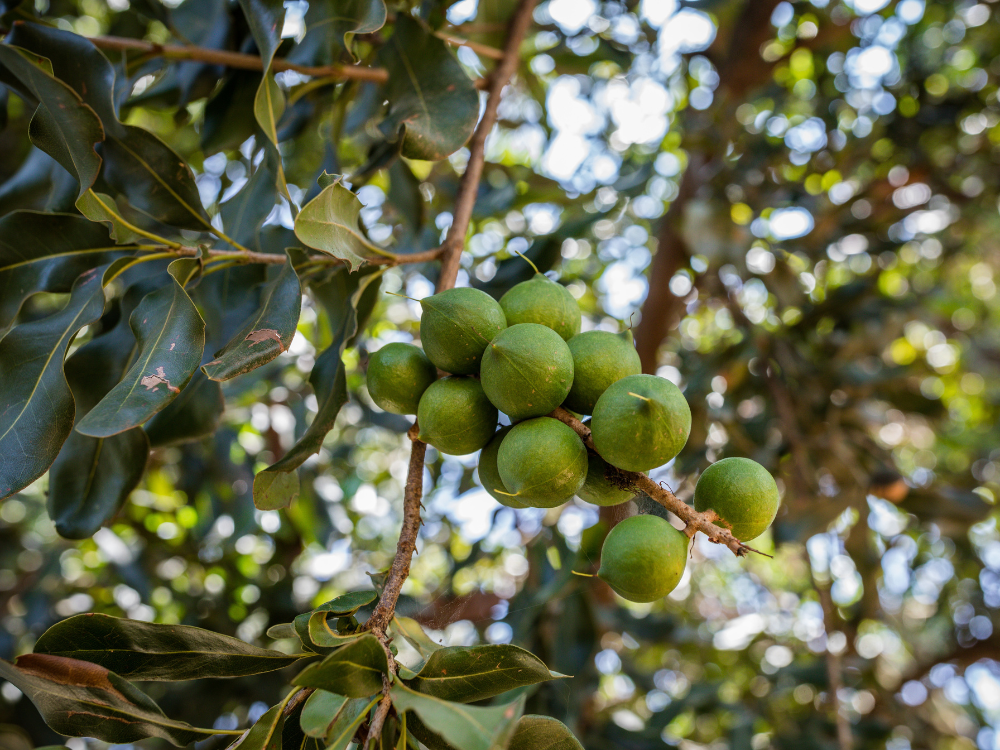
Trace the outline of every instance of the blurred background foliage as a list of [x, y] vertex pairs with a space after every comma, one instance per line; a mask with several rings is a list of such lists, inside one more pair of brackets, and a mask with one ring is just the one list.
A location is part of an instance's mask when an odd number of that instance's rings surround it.
[[[565, 720], [589, 750], [659, 748], [1000, 749], [1000, 542], [995, 505], [1000, 486], [998, 435], [1000, 158], [1000, 17], [990, 1], [549, 0], [538, 7], [518, 75], [501, 106], [459, 281], [498, 294], [530, 273], [518, 250], [568, 286], [585, 311], [585, 329], [633, 325], [644, 368], [681, 384], [695, 414], [691, 440], [675, 464], [654, 474], [686, 499], [706, 464], [726, 455], [751, 456], [778, 476], [784, 503], [763, 547], [775, 557], [740, 560], [700, 539], [679, 589], [655, 606], [623, 603], [599, 581], [571, 575], [593, 571], [604, 533], [636, 505], [602, 511], [578, 502], [548, 511], [503, 509], [477, 486], [474, 457], [427, 456], [424, 527], [399, 612], [418, 618], [448, 644], [515, 641], [573, 679], [540, 686], [527, 708]], [[57, 619], [87, 611], [198, 625], [268, 646], [265, 629], [344, 591], [371, 586], [367, 574], [387, 566], [395, 547], [408, 454], [407, 420], [375, 408], [363, 385], [366, 357], [385, 343], [418, 338], [419, 305], [382, 293], [362, 334], [347, 351], [351, 397], [320, 453], [304, 464], [301, 495], [288, 511], [255, 511], [250, 492], [254, 473], [281, 457], [317, 410], [306, 376], [329, 336], [322, 312], [307, 298], [293, 346], [272, 363], [225, 385], [226, 408], [218, 431], [199, 441], [156, 447], [146, 477], [119, 515], [88, 541], [62, 541], [45, 511], [46, 478], [0, 506], [0, 656], [10, 660]], [[376, 86], [285, 72], [277, 76], [290, 104], [278, 128], [289, 191], [297, 201], [315, 195], [320, 172], [344, 172], [366, 206], [361, 217], [372, 239], [419, 251], [440, 244], [467, 151], [435, 163], [400, 159], [384, 151]], [[248, 179], [257, 72], [108, 51], [122, 78], [123, 120], [156, 132], [190, 162], [210, 216]], [[28, 15], [87, 36], [112, 35], [253, 52], [246, 20], [227, 0], [2, 0], [2, 27]], [[20, 208], [73, 211], [74, 181], [29, 143], [25, 104], [4, 91], [0, 140], [0, 214]], [[150, 690], [169, 715], [201, 725], [241, 726], [277, 700], [282, 682], [263, 676]], [[504, 0], [396, 3], [453, 35], [501, 47]], [[351, 58], [309, 25], [311, 2], [290, 0], [279, 56], [315, 66]], [[13, 685], [0, 685], [0, 746], [19, 749], [59, 742]], [[386, 270], [381, 289], [421, 298], [433, 291], [435, 265]], [[255, 242], [260, 250], [288, 245], [292, 215], [284, 202], [276, 206]], [[455, 47], [459, 62], [476, 78], [493, 63], [468, 47]], [[377, 60], [384, 35], [359, 35], [355, 51], [365, 63]], [[24, 316], [51, 309], [51, 297], [37, 294]], [[73, 750], [102, 744], [70, 739]]]

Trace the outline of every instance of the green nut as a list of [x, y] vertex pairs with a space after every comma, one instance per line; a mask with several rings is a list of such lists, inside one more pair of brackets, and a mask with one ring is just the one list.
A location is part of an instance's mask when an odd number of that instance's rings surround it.
[[553, 418], [541, 417], [516, 424], [501, 442], [497, 458], [498, 471], [503, 483], [517, 501], [527, 506], [548, 508], [560, 505], [578, 492], [585, 482], [588, 466], [587, 451], [580, 437], [568, 426]]
[[548, 414], [563, 402], [572, 385], [574, 375], [572, 356], [567, 345], [555, 331], [539, 324], [527, 323], [512, 326], [501, 332], [490, 344], [483, 356], [481, 375], [482, 386], [491, 402], [515, 421]]
[[484, 350], [497, 334], [507, 327], [506, 318], [498, 302], [482, 291], [470, 288], [453, 288], [420, 300], [422, 311], [420, 326], [421, 343], [429, 359], [437, 367], [452, 374], [473, 374], [478, 373]]
[[503, 309], [509, 326], [524, 323], [535, 323], [551, 328], [567, 341], [577, 334], [580, 328], [582, 315], [578, 304], [572, 294], [562, 285], [537, 272], [532, 279], [519, 283], [506, 292], [500, 299], [499, 303]]
[[481, 450], [478, 466], [479, 480], [485, 491], [503, 505], [513, 508], [522, 508], [527, 507], [509, 492], [500, 476], [497, 464], [498, 454], [502, 441], [511, 430], [512, 426], [503, 426], [495, 435], [487, 445]]
[[600, 569], [597, 574], [620, 596], [632, 602], [645, 603], [656, 601], [674, 590], [683, 575], [688, 555], [688, 538], [664, 519], [651, 515], [639, 515], [624, 519], [609, 532], [602, 548]]
[[568, 341], [574, 364], [574, 382], [564, 404], [567, 409], [582, 414], [592, 414], [597, 401], [607, 388], [622, 378], [642, 373], [639, 356], [628, 335], [595, 330], [578, 334]]
[[775, 519], [779, 503], [779, 493], [775, 480], [765, 468], [753, 460], [740, 457], [723, 458], [708, 467], [701, 475], [695, 488], [694, 505], [699, 512], [714, 511], [720, 518], [719, 525], [730, 528], [733, 535], [741, 541], [753, 540], [765, 531]]
[[420, 430], [419, 438], [428, 443], [444, 454], [463, 455], [472, 453], [486, 446], [494, 435], [498, 420], [497, 410], [486, 397], [478, 380], [466, 377], [450, 376], [436, 381], [428, 387], [420, 400], [417, 417]]
[[383, 410], [397, 414], [416, 414], [420, 399], [424, 392], [437, 378], [436, 369], [420, 348], [406, 343], [394, 342], [384, 346], [370, 356], [367, 372], [367, 384], [369, 393], [373, 401]]
[[612, 473], [617, 471], [600, 457], [591, 453], [588, 457], [588, 469], [586, 481], [577, 494], [581, 499], [598, 506], [614, 506], [626, 502], [636, 495], [635, 491], [628, 489], [623, 489], [613, 481]]
[[641, 374], [625, 377], [612, 385], [600, 396], [594, 409], [591, 422], [592, 437], [597, 451], [606, 461], [623, 470], [641, 472], [651, 470], [668, 462], [678, 454], [686, 443], [691, 427], [691, 411], [681, 391], [671, 381], [652, 375]]

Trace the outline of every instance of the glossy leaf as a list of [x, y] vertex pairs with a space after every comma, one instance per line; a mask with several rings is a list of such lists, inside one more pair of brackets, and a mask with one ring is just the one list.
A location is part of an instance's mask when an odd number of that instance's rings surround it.
[[81, 217], [64, 214], [48, 214], [32, 211], [16, 211], [0, 218], [0, 330], [10, 324], [17, 314], [26, 298], [37, 291], [68, 292], [77, 278], [83, 272], [126, 255], [133, 250], [126, 247], [116, 247], [105, 227], [92, 223]]
[[344, 732], [364, 711], [369, 702], [366, 698], [352, 699], [323, 690], [316, 690], [307, 700], [300, 717], [301, 726], [307, 736], [325, 738], [336, 746], [337, 742], [342, 740]]
[[261, 716], [254, 725], [235, 742], [229, 747], [234, 748], [238, 746], [242, 750], [282, 750], [282, 734], [285, 718], [281, 705], [273, 706]]
[[289, 261], [282, 266], [278, 276], [265, 288], [260, 309], [220, 351], [216, 352], [214, 360], [203, 366], [203, 371], [212, 380], [223, 381], [248, 372], [269, 362], [288, 349], [295, 334], [301, 307], [301, 293], [299, 281], [292, 259], [297, 257], [301, 263], [304, 254], [293, 251]]
[[384, 26], [387, 15], [384, 0], [317, 0], [311, 2], [305, 17], [306, 35], [289, 56], [292, 61], [308, 65], [329, 65], [339, 62], [340, 50], [346, 50], [356, 59], [352, 49], [352, 40], [355, 35], [376, 32]]
[[130, 205], [160, 222], [193, 230], [206, 230], [209, 225], [192, 172], [184, 160], [154, 134], [139, 127], [120, 122], [114, 104], [115, 72], [107, 58], [87, 39], [74, 33], [38, 24], [24, 23], [15, 25], [11, 41], [51, 60], [53, 75], [68, 85], [96, 112], [104, 128], [105, 135], [102, 153], [104, 160], [103, 177], [110, 186], [126, 197]]
[[514, 731], [523, 711], [524, 697], [512, 703], [497, 706], [477, 707], [443, 700], [411, 690], [401, 683], [396, 683], [391, 690], [391, 697], [397, 712], [413, 711], [423, 725], [441, 737], [447, 743], [462, 750], [493, 750], [497, 747], [505, 747]]
[[516, 688], [562, 677], [552, 673], [538, 657], [519, 647], [508, 644], [498, 644], [467, 647], [461, 646], [440, 648], [429, 655], [417, 678], [409, 684], [413, 689], [449, 701], [472, 702], [492, 697]]
[[517, 724], [516, 730], [508, 746], [508, 750], [583, 750], [583, 746], [563, 723], [554, 718], [538, 715], [524, 715]]
[[80, 329], [100, 318], [104, 305], [102, 274], [96, 268], [79, 278], [65, 307], [53, 315], [15, 327], [0, 342], [0, 457], [0, 500], [29, 485], [49, 468], [72, 429], [75, 415], [74, 400], [63, 370], [63, 360], [73, 338]]
[[28, 654], [18, 658], [16, 665], [0, 660], [0, 677], [14, 684], [31, 700], [45, 721], [55, 731], [63, 735], [91, 737], [110, 743], [130, 743], [149, 737], [160, 737], [180, 747], [214, 734], [211, 730], [197, 729], [185, 723], [168, 719], [154, 701], [124, 679], [100, 666], [87, 662], [44, 654]]
[[302, 208], [295, 220], [295, 234], [306, 246], [316, 249], [345, 261], [352, 271], [368, 261], [379, 256], [394, 258], [393, 254], [378, 248], [362, 234], [359, 224], [362, 205], [356, 195], [341, 184], [338, 180], [328, 185], [312, 200]]
[[327, 312], [334, 341], [316, 360], [309, 381], [318, 400], [318, 410], [312, 422], [300, 438], [279, 461], [256, 475], [254, 485], [274, 482], [269, 474], [288, 474], [298, 468], [311, 455], [319, 451], [327, 434], [332, 429], [340, 409], [347, 400], [346, 376], [341, 358], [345, 346], [358, 330], [358, 304], [364, 293], [381, 276], [376, 273], [348, 273], [346, 269], [341, 268], [333, 271], [325, 281], [310, 287]]
[[273, 671], [293, 663], [301, 657], [253, 646], [235, 638], [192, 626], [156, 624], [95, 613], [73, 616], [56, 624], [43, 633], [34, 646], [35, 653], [45, 653], [94, 663], [132, 680], [180, 681], [208, 677], [237, 677]]
[[332, 652], [321, 661], [307, 667], [294, 678], [293, 684], [301, 686], [318, 688], [350, 697], [358, 698], [372, 695], [382, 689], [382, 675], [388, 672], [388, 664], [385, 652], [374, 635], [366, 634], [354, 641]]
[[[359, 609], [375, 601], [378, 597], [378, 593], [371, 590], [362, 590], [349, 592], [326, 602], [310, 612], [301, 614], [296, 617], [292, 625], [296, 634], [307, 647], [320, 647], [324, 649], [341, 645], [345, 642], [342, 637], [330, 631], [329, 643], [320, 643], [312, 639], [313, 630], [319, 632], [320, 622], [327, 617], [338, 617], [351, 616], [357, 613]], [[356, 638], [358, 634], [353, 634], [349, 638]], [[324, 624], [323, 629], [329, 630]]]
[[94, 146], [104, 140], [105, 133], [100, 120], [96, 114], [73, 89], [47, 71], [47, 64], [29, 51], [8, 45], [0, 45], [0, 83], [5, 83], [28, 99], [36, 101], [37, 106], [29, 127], [29, 134], [33, 143], [51, 156], [78, 180], [80, 195], [93, 184], [99, 174], [102, 161]]
[[[130, 317], [130, 325], [139, 345], [138, 357], [124, 377], [77, 425], [77, 431], [95, 437], [106, 437], [142, 424], [172, 401], [191, 378], [201, 359], [204, 346], [204, 322], [182, 286], [172, 279], [170, 283], [145, 297]], [[184, 261], [174, 261], [173, 266]]]
[[264, 62], [264, 69], [269, 68], [272, 59], [281, 39], [281, 35], [284, 22], [285, 10], [282, 0], [239, 0], [239, 4], [246, 18], [261, 58]]
[[402, 130], [402, 155], [410, 159], [440, 160], [461, 148], [472, 135], [479, 117], [479, 96], [472, 82], [443, 42], [428, 31], [416, 20], [404, 14], [399, 14], [393, 35], [382, 51], [380, 59], [390, 75], [383, 93], [389, 102], [389, 110], [381, 127], [386, 136], [393, 137]]
[[110, 236], [119, 244], [123, 244], [142, 241], [143, 237], [134, 231], [117, 211], [117, 207], [112, 196], [89, 189], [80, 196], [76, 203], [77, 209], [87, 218], [95, 222], [102, 222], [108, 225], [110, 229]]
[[245, 185], [234, 195], [220, 206], [220, 212], [224, 228], [228, 236], [244, 245], [252, 245], [261, 225], [271, 212], [277, 199], [276, 178], [277, 180], [274, 152], [267, 151]]
[[[134, 428], [107, 438], [93, 438], [74, 431], [68, 437], [50, 470], [47, 509], [61, 537], [73, 539], [88, 538], [118, 512], [143, 475], [149, 451], [149, 441], [141, 428]], [[134, 356], [135, 339], [128, 324], [128, 317], [146, 285], [137, 284], [130, 288], [121, 305], [120, 317], [114, 327], [83, 345], [65, 363], [65, 373], [76, 403], [77, 422], [118, 383]]]

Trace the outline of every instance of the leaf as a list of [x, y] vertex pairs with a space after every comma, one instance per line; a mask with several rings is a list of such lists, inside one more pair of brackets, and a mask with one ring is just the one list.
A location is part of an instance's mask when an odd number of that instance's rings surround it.
[[229, 237], [244, 245], [251, 244], [262, 224], [274, 208], [277, 197], [275, 166], [271, 151], [266, 151], [264, 157], [242, 189], [221, 205], [220, 210], [224, 229]]
[[[95, 437], [106, 437], [142, 424], [172, 401], [190, 380], [200, 361], [204, 347], [204, 323], [191, 300], [180, 284], [174, 281], [144, 297], [130, 317], [130, 325], [139, 345], [139, 353], [134, 363], [124, 377], [77, 425], [77, 432]], [[174, 269], [183, 259], [170, 264]]]
[[42, 653], [95, 663], [128, 679], [156, 681], [177, 681], [203, 678], [237, 677], [264, 673], [280, 669], [296, 661], [301, 657], [253, 646], [235, 638], [192, 626], [156, 624], [94, 613], [77, 615], [60, 622], [45, 631], [34, 646], [35, 653]]
[[130, 227], [117, 211], [116, 204], [111, 196], [88, 189], [79, 198], [76, 203], [76, 207], [85, 217], [94, 222], [102, 222], [110, 226], [110, 236], [119, 244], [140, 242], [143, 238]]
[[380, 54], [381, 62], [390, 74], [383, 93], [390, 105], [381, 129], [386, 136], [393, 137], [401, 128], [403, 132], [402, 156], [413, 159], [439, 160], [460, 149], [472, 135], [479, 117], [479, 96], [472, 81], [451, 54], [444, 42], [431, 34], [417, 20], [401, 13], [397, 18], [393, 35]]
[[45, 63], [30, 52], [10, 45], [0, 45], [0, 82], [7, 84], [24, 97], [38, 103], [29, 126], [29, 135], [33, 143], [51, 156], [78, 180], [80, 195], [93, 184], [100, 172], [101, 160], [95, 149], [95, 144], [104, 140], [105, 133], [98, 116], [71, 87], [59, 80], [41, 66]]
[[211, 380], [224, 381], [248, 372], [269, 362], [288, 349], [295, 334], [301, 308], [301, 293], [299, 279], [294, 267], [294, 259], [304, 261], [304, 253], [291, 250], [288, 262], [282, 266], [279, 274], [265, 289], [260, 309], [226, 345], [214, 355], [216, 359], [201, 368]]
[[392, 701], [398, 713], [413, 711], [425, 726], [441, 736], [447, 743], [463, 750], [492, 750], [505, 747], [523, 711], [524, 697], [506, 705], [483, 707], [477, 707], [450, 702], [414, 691], [397, 682], [390, 691]]
[[396, 615], [392, 622], [392, 629], [394, 633], [402, 636], [425, 658], [443, 647], [434, 641], [426, 633], [417, 621], [411, 618]]
[[130, 205], [158, 221], [182, 228], [203, 231], [210, 229], [209, 219], [202, 206], [194, 177], [186, 162], [152, 132], [120, 122], [114, 105], [115, 71], [105, 56], [87, 39], [74, 33], [34, 23], [16, 23], [11, 35], [11, 42], [49, 59], [54, 76], [72, 88], [99, 117], [105, 132], [102, 154], [104, 161], [103, 177], [110, 186], [126, 197]]
[[238, 747], [242, 750], [282, 750], [282, 733], [285, 718], [282, 705], [273, 706], [259, 718], [255, 724], [234, 743], [229, 748], [234, 748]]
[[388, 673], [388, 664], [385, 652], [375, 636], [369, 633], [327, 655], [321, 662], [312, 664], [307, 667], [294, 678], [292, 684], [301, 686], [318, 688], [355, 698], [369, 696], [382, 690], [382, 675]]
[[328, 185], [312, 200], [305, 205], [296, 218], [294, 228], [296, 236], [307, 246], [316, 249], [345, 261], [353, 271], [363, 264], [379, 256], [391, 258], [395, 255], [375, 246], [364, 237], [359, 228], [360, 213], [363, 206], [355, 194], [342, 185], [338, 180]]
[[53, 315], [15, 327], [0, 342], [0, 457], [0, 500], [5, 498], [29, 485], [49, 468], [73, 428], [75, 404], [63, 370], [63, 360], [76, 331], [100, 318], [104, 305], [102, 274], [96, 269], [82, 275], [74, 285], [71, 297], [63, 309]]
[[[143, 475], [149, 451], [148, 439], [142, 429], [134, 428], [108, 438], [94, 438], [72, 431], [50, 469], [47, 509], [61, 537], [72, 539], [88, 538], [118, 512]], [[122, 303], [119, 318], [114, 327], [83, 345], [66, 362], [64, 370], [76, 403], [78, 421], [115, 386], [127, 369], [134, 353], [135, 339], [128, 325], [128, 315], [137, 303], [145, 284], [131, 286]]]
[[77, 278], [83, 272], [133, 252], [135, 248], [117, 247], [111, 240], [106, 227], [91, 222], [81, 217], [65, 214], [48, 214], [32, 211], [16, 211], [0, 218], [0, 328], [4, 328], [13, 321], [25, 299], [36, 292], [68, 292]]
[[285, 12], [283, 0], [239, 0], [239, 4], [246, 18], [261, 58], [264, 62], [264, 69], [268, 70], [275, 52], [280, 44]]
[[275, 481], [269, 478], [262, 479], [262, 475], [294, 472], [309, 456], [321, 450], [324, 439], [334, 425], [339, 410], [347, 400], [346, 374], [341, 358], [346, 342], [354, 336], [358, 329], [358, 304], [367, 289], [381, 274], [369, 272], [349, 273], [344, 267], [334, 270], [324, 282], [310, 286], [327, 311], [334, 342], [316, 359], [309, 381], [318, 400], [318, 410], [312, 422], [301, 437], [281, 459], [256, 476], [253, 484]]
[[[376, 600], [379, 596], [376, 591], [367, 590], [349, 592], [328, 601], [311, 611], [297, 616], [293, 623], [295, 633], [306, 647], [315, 646], [323, 647], [343, 645], [342, 636], [330, 632], [330, 636], [335, 639], [328, 644], [321, 644], [312, 640], [311, 635], [312, 629], [320, 627], [312, 622], [314, 616], [320, 615], [324, 618], [332, 616], [337, 617], [352, 616], [356, 614], [358, 610]], [[348, 638], [356, 638], [358, 634], [353, 634]]]
[[301, 726], [307, 736], [324, 738], [333, 741], [363, 713], [369, 701], [365, 698], [352, 699], [323, 690], [316, 690], [307, 700], [300, 717]]
[[253, 498], [255, 507], [259, 510], [277, 510], [288, 507], [294, 499], [298, 496], [300, 488], [300, 481], [297, 472], [293, 470], [288, 472], [276, 472], [262, 471], [255, 476], [253, 484]]
[[337, 648], [359, 637], [357, 633], [342, 634], [331, 629], [329, 623], [330, 613], [319, 611], [310, 615], [307, 621], [307, 635], [311, 644], [322, 649]]
[[292, 638], [296, 638], [297, 636], [293, 623], [282, 623], [271, 626], [267, 629], [266, 633], [268, 637], [274, 640], [278, 640]]
[[515, 732], [508, 746], [508, 750], [583, 750], [583, 746], [563, 723], [553, 718], [539, 715], [524, 715], [519, 721]]
[[519, 647], [507, 644], [466, 647], [462, 646], [440, 648], [429, 655], [417, 678], [409, 684], [413, 689], [448, 701], [473, 702], [495, 696], [518, 687], [558, 678], [563, 675], [553, 674], [538, 657]]
[[218, 382], [209, 380], [202, 371], [197, 370], [191, 380], [169, 404], [142, 426], [152, 447], [171, 445], [204, 438], [215, 433], [220, 424], [225, 404], [221, 386]]
[[10, 682], [25, 693], [51, 728], [62, 735], [91, 737], [110, 743], [130, 743], [149, 737], [161, 737], [180, 747], [214, 734], [213, 730], [198, 729], [185, 723], [168, 719], [154, 701], [126, 680], [102, 667], [91, 663], [44, 654], [28, 654], [18, 658], [15, 664], [0, 660], [0, 677]]
[[341, 49], [346, 50], [356, 60], [351, 43], [355, 35], [376, 32], [384, 26], [387, 14], [384, 0], [313, 0], [305, 16], [306, 35], [287, 58], [293, 62], [313, 66], [337, 64]]

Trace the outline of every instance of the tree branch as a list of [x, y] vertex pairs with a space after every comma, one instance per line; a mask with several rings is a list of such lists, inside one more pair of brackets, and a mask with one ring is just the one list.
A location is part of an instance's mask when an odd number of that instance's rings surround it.
[[[511, 19], [503, 57], [491, 75], [487, 102], [484, 113], [471, 140], [469, 160], [458, 190], [453, 222], [444, 244], [438, 250], [443, 262], [437, 285], [437, 292], [453, 288], [456, 281], [460, 258], [476, 198], [483, 167], [486, 139], [496, 121], [498, 108], [503, 89], [517, 68], [521, 43], [532, 21], [532, 12], [538, 0], [521, 0]], [[408, 474], [404, 493], [403, 522], [395, 556], [389, 571], [382, 594], [367, 624], [368, 629], [379, 638], [388, 652], [386, 630], [393, 617], [403, 584], [408, 576], [421, 522], [420, 514], [426, 444], [418, 439], [418, 426], [416, 422], [408, 433], [412, 443]], [[365, 741], [365, 747], [370, 748], [378, 738], [390, 705], [388, 697], [389, 678], [384, 687], [385, 695], [379, 705]], [[391, 670], [395, 672], [395, 662], [390, 660]]]
[[[835, 654], [827, 646], [826, 653], [826, 663], [829, 693], [828, 698], [831, 707], [835, 714], [837, 737], [839, 750], [853, 750], [853, 737], [849, 719], [842, 706], [839, 694], [843, 686], [841, 657], [839, 653]], [[822, 585], [814, 580], [814, 584], [824, 613], [824, 623], [827, 636], [835, 632], [834, 627], [835, 610], [830, 591], [829, 585]]]
[[[685, 533], [690, 537], [700, 530], [711, 542], [727, 546], [736, 556], [741, 557], [753, 552], [770, 558], [771, 556], [756, 549], [735, 538], [730, 530], [715, 523], [720, 518], [712, 511], [701, 513], [675, 496], [670, 490], [665, 488], [642, 473], [618, 470], [623, 483], [644, 492], [679, 518], [685, 525]], [[593, 443], [590, 429], [562, 407], [557, 407], [549, 416], [558, 419], [572, 428], [583, 440], [588, 449], [599, 455]]]
[[538, 0], [521, 0], [511, 20], [503, 58], [491, 74], [489, 80], [489, 94], [483, 115], [470, 142], [470, 156], [459, 187], [452, 223], [442, 247], [444, 251], [438, 285], [438, 291], [453, 287], [456, 281], [461, 255], [476, 199], [484, 165], [486, 140], [496, 121], [502, 91], [517, 68], [521, 43], [532, 21], [532, 12]]
[[[209, 249], [208, 257], [214, 259], [227, 259], [243, 263], [280, 265], [286, 262], [286, 255], [248, 251], [220, 250]], [[367, 259], [367, 263], [375, 265], [397, 266], [438, 260], [442, 252], [441, 248], [435, 248], [430, 250], [387, 257], [380, 256]], [[151, 244], [138, 246], [144, 250], [155, 250], [159, 252], [169, 252], [180, 257], [198, 257], [199, 248], [186, 246], [171, 247]], [[312, 260], [322, 261], [332, 265], [339, 265], [345, 262], [327, 254], [310, 255]], [[129, 246], [122, 246], [123, 251]]]

